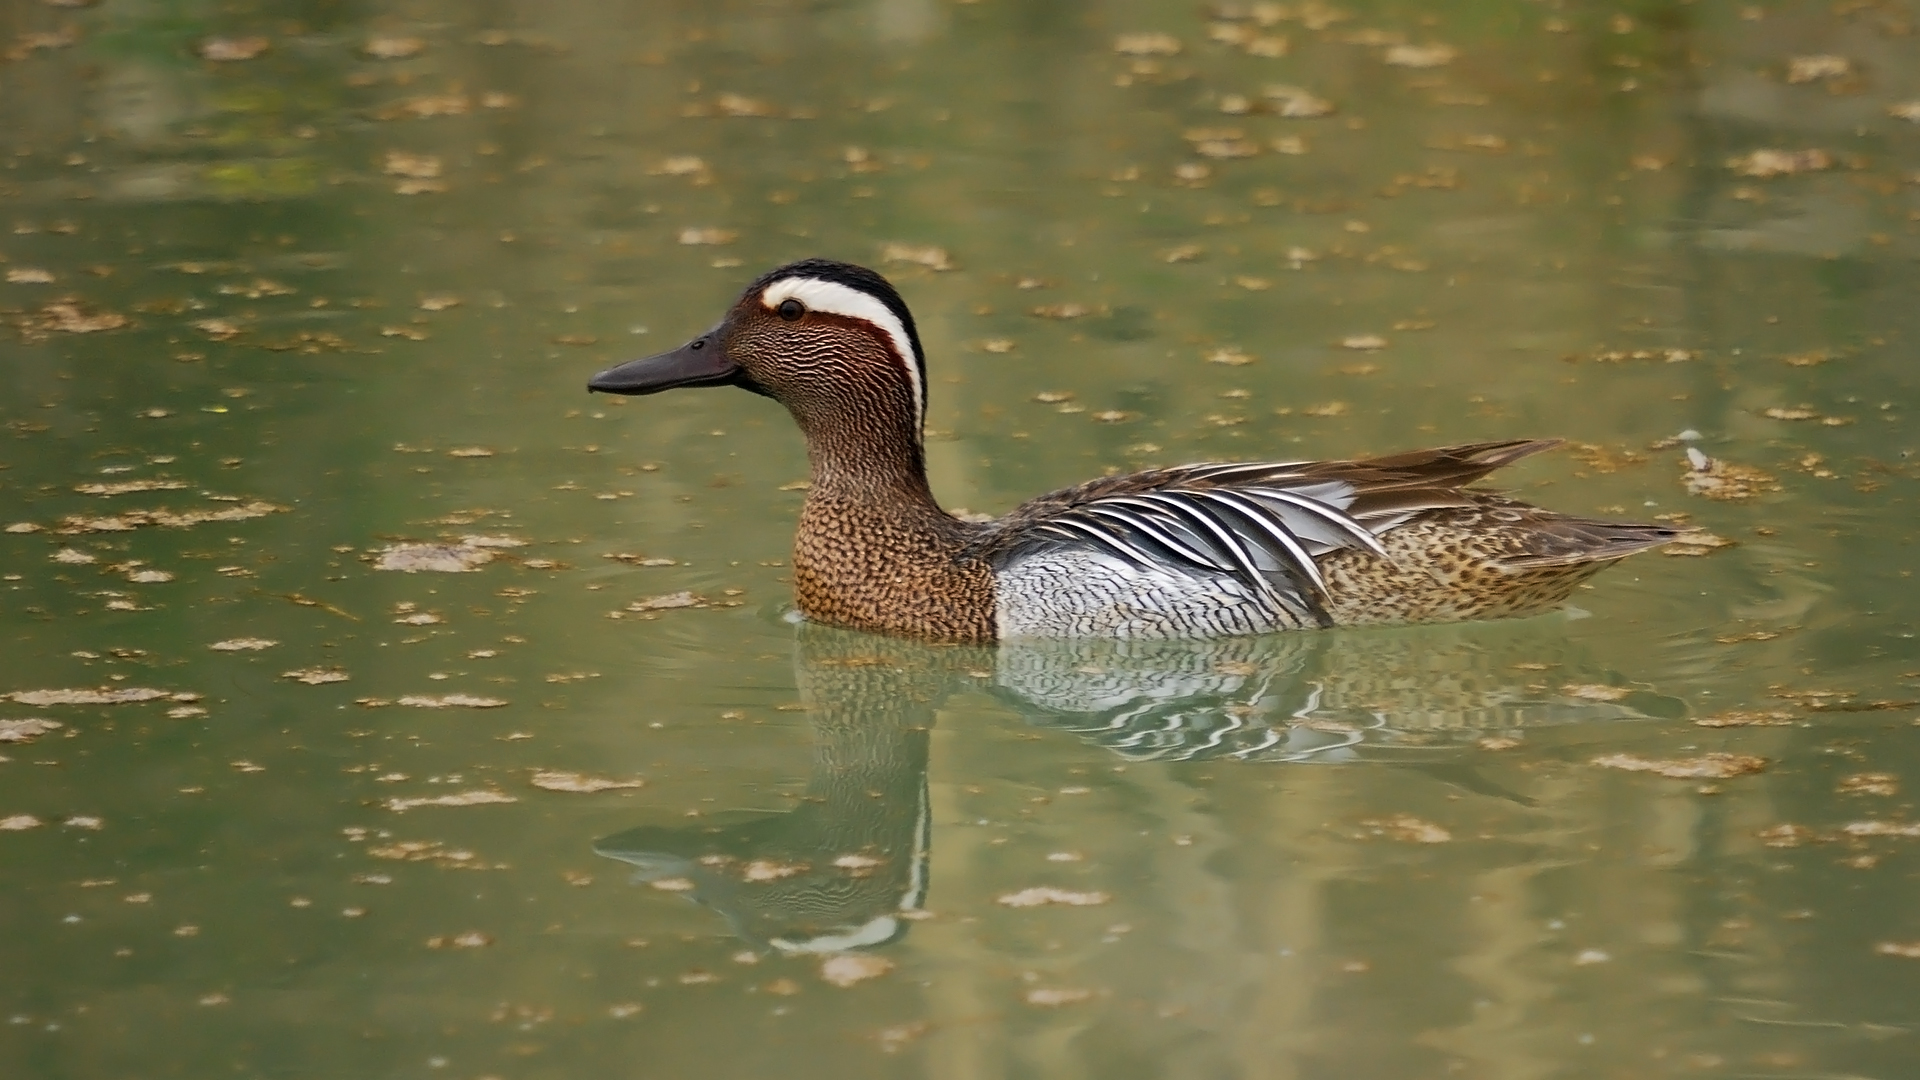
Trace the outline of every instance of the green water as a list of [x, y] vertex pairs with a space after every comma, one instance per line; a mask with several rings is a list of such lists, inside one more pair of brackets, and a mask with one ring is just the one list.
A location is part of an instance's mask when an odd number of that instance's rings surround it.
[[[0, 695], [0, 751], [0, 1076], [44, 1080], [185, 1077], [1498, 1077], [1904, 1077], [1920, 1074], [1920, 856], [1914, 431], [1920, 228], [1920, 12], [1911, 5], [1300, 4], [1218, 21], [1189, 3], [473, 4], [17, 2], [0, 22]], [[761, 269], [814, 253], [881, 265], [913, 307], [931, 363], [929, 459], [944, 504], [986, 513], [1105, 471], [1206, 459], [1331, 457], [1485, 439], [1561, 435], [1575, 444], [1501, 477], [1520, 495], [1563, 511], [1683, 521], [1735, 544], [1639, 557], [1583, 586], [1572, 610], [1522, 622], [1150, 647], [934, 648], [791, 624], [784, 574], [803, 449], [777, 406], [732, 390], [589, 399], [588, 374], [703, 331]], [[379, 569], [391, 545], [467, 538], [468, 573]], [[1690, 493], [1685, 446], [1748, 472], [1743, 500]], [[1710, 755], [1736, 776], [1679, 779], [1609, 766]], [[47, 690], [145, 699], [68, 705]], [[629, 606], [686, 591], [695, 607]]]

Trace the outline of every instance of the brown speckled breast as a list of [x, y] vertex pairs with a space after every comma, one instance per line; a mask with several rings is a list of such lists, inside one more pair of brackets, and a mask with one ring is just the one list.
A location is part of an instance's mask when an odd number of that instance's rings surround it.
[[801, 515], [793, 552], [794, 589], [797, 606], [809, 618], [826, 624], [955, 642], [984, 643], [995, 639], [993, 572], [984, 560], [959, 558], [959, 552], [976, 528], [933, 509], [931, 515], [903, 507], [887, 515], [828, 496], [810, 495]]

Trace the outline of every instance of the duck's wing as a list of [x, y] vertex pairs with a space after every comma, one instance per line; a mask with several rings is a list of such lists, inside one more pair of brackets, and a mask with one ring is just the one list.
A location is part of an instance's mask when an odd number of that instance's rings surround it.
[[1473, 505], [1464, 487], [1512, 461], [1557, 445], [1555, 440], [1524, 440], [1445, 447], [1359, 461], [1323, 462], [1205, 463], [1106, 478], [1039, 497], [990, 525], [963, 553], [1003, 565], [1037, 551], [1061, 545], [1090, 546], [1147, 570], [1189, 569], [1199, 574], [1231, 576], [1278, 608], [1330, 625], [1325, 585], [1315, 559], [1332, 551], [1357, 547], [1387, 558], [1377, 536], [1427, 510]]

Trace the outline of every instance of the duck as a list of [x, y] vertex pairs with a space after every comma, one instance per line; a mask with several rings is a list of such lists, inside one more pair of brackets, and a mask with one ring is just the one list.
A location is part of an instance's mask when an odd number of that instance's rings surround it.
[[671, 351], [619, 364], [590, 377], [590, 392], [642, 396], [679, 388], [732, 386], [772, 399], [786, 408], [804, 436], [810, 476], [789, 562], [796, 609], [808, 621], [956, 644], [1052, 638], [1213, 638], [1285, 631], [1531, 616], [1555, 609], [1587, 578], [1624, 558], [1673, 540], [1675, 528], [1564, 515], [1471, 485], [1497, 470], [1560, 444], [1557, 438], [1475, 442], [1352, 460], [1204, 462], [1103, 477], [1034, 498], [995, 520], [972, 520], [947, 512], [937, 502], [926, 475], [927, 364], [912, 314], [894, 285], [873, 269], [820, 257], [780, 265], [751, 282], [715, 326]]

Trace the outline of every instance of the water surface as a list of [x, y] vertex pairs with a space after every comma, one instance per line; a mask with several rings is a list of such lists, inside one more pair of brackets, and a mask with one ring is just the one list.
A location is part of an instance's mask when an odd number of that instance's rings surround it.
[[[452, 1077], [1904, 1077], [1920, 1054], [1915, 599], [1914, 291], [1920, 286], [1920, 79], [1912, 5], [1277, 5], [934, 3], [511, 6], [104, 2], [0, 9], [0, 342], [0, 738], [0, 1073], [40, 1080], [175, 1076]], [[913, 307], [930, 357], [933, 485], [948, 507], [986, 513], [1102, 472], [1204, 459], [1329, 457], [1524, 435], [1571, 440], [1499, 479], [1555, 510], [1681, 522], [1730, 543], [1641, 556], [1583, 586], [1569, 610], [1527, 621], [1173, 645], [945, 649], [790, 624], [784, 562], [806, 467], [796, 432], [771, 402], [727, 391], [589, 399], [587, 374], [700, 333], [762, 268], [814, 253], [882, 265]], [[1689, 490], [1686, 446], [1731, 466], [1740, 499]], [[415, 543], [462, 572], [388, 570]]]

